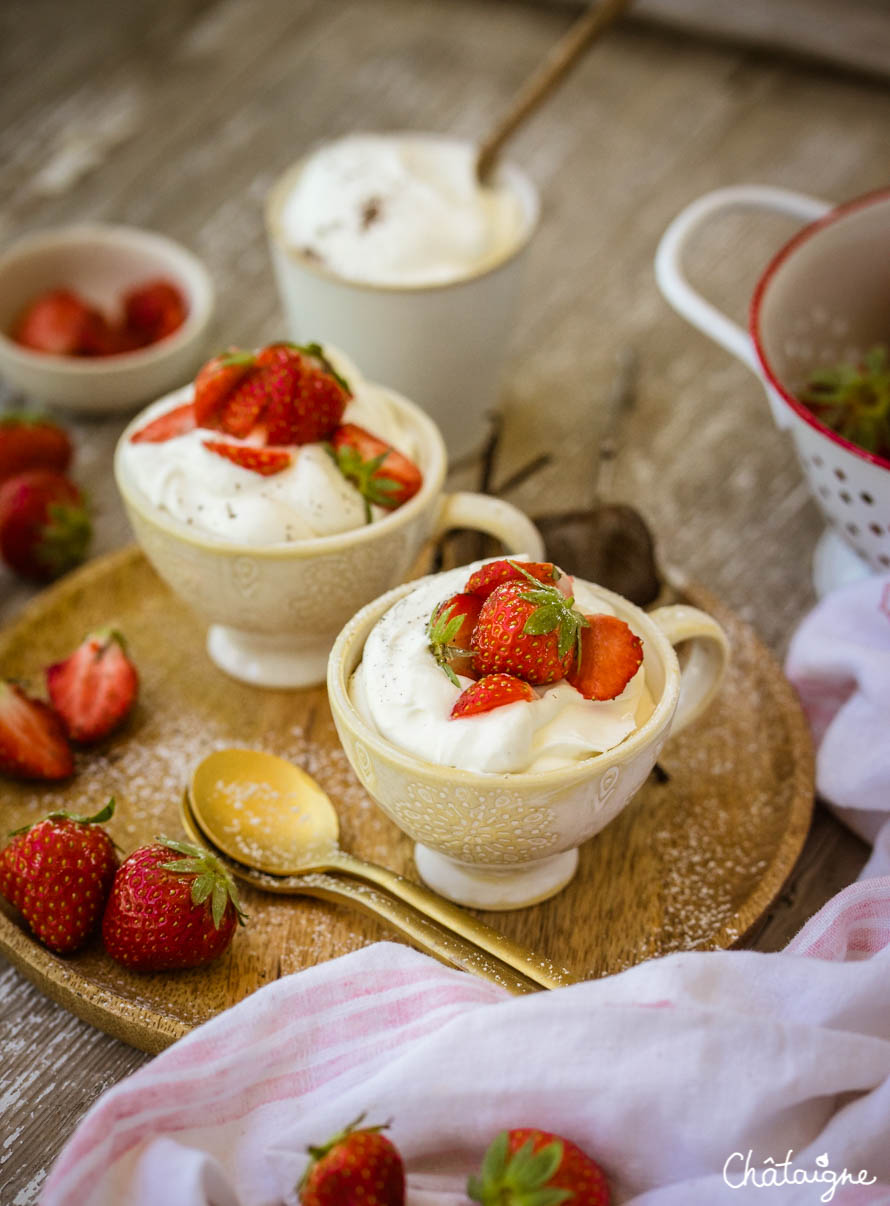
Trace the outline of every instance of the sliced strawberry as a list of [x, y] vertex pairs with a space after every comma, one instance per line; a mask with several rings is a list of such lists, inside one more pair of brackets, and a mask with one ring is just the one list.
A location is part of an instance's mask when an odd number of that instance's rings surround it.
[[63, 474], [68, 467], [73, 455], [71, 440], [63, 429], [50, 420], [25, 414], [6, 414], [0, 418], [0, 483], [14, 475], [31, 469], [50, 469]]
[[270, 381], [270, 399], [265, 419], [267, 442], [274, 444], [304, 444], [328, 439], [338, 426], [351, 394], [350, 386], [336, 371], [318, 344], [300, 346], [289, 344], [275, 344], [263, 349], [257, 357]]
[[194, 430], [196, 426], [194, 405], [190, 402], [163, 413], [141, 428], [130, 437], [130, 442], [135, 443], [147, 442], [152, 443], [165, 442]]
[[28, 696], [20, 686], [12, 682], [0, 680], [0, 772], [18, 777], [33, 779], [58, 780], [70, 776], [74, 769], [73, 757], [61, 720], [46, 703]]
[[33, 350], [60, 355], [77, 355], [91, 352], [105, 324], [105, 319], [98, 310], [72, 291], [67, 289], [48, 290], [32, 301], [15, 322], [11, 334], [16, 342]]
[[219, 426], [219, 416], [230, 393], [246, 374], [254, 368], [256, 361], [254, 355], [250, 352], [231, 347], [225, 352], [211, 359], [200, 370], [194, 382], [194, 403], [197, 426], [214, 428]]
[[420, 490], [423, 480], [420, 470], [412, 461], [366, 430], [354, 424], [345, 424], [336, 429], [331, 438], [332, 455], [341, 472], [356, 488], [365, 500], [367, 523], [372, 520], [371, 503], [387, 509], [396, 509], [405, 503]]
[[[465, 589], [467, 593], [476, 595], [484, 599], [488, 597], [496, 587], [513, 580], [528, 581], [522, 571], [540, 581], [549, 584], [556, 584], [562, 576], [560, 571], [554, 564], [529, 562], [514, 563], [508, 559], [501, 559], [486, 564], [472, 574], [468, 580]], [[521, 570], [516, 567], [521, 564]]]
[[621, 693], [639, 669], [643, 657], [642, 642], [624, 621], [613, 615], [596, 614], [586, 616], [587, 626], [582, 629], [580, 657], [566, 675], [567, 680], [587, 699], [600, 701], [613, 699]]
[[450, 717], [455, 718], [482, 713], [519, 701], [534, 701], [537, 697], [533, 689], [527, 682], [506, 673], [498, 673], [486, 676], [473, 683], [462, 692], [453, 706]]
[[292, 454], [284, 449], [229, 444], [221, 441], [203, 441], [203, 446], [211, 452], [227, 459], [240, 467], [265, 476], [271, 476], [288, 468], [292, 462]]
[[49, 580], [65, 572], [84, 559], [91, 539], [91, 526], [84, 497], [78, 487], [62, 474], [38, 468], [15, 475], [0, 485], [0, 553], [8, 565], [22, 575], [41, 581]]
[[472, 656], [462, 655], [461, 651], [471, 651], [473, 633], [483, 600], [474, 594], [457, 594], [442, 602], [434, 610], [429, 621], [427, 631], [430, 650], [438, 664], [455, 685], [459, 685], [457, 674], [474, 677]]
[[186, 318], [187, 310], [184, 297], [178, 287], [168, 280], [159, 279], [150, 281], [131, 290], [124, 295], [123, 302], [126, 329], [136, 340], [139, 346], [147, 346], [172, 333], [182, 325]]
[[50, 699], [70, 738], [75, 741], [85, 743], [101, 739], [123, 722], [135, 702], [139, 683], [138, 672], [126, 653], [123, 637], [115, 630], [107, 629], [90, 634], [68, 658], [49, 667], [46, 671], [46, 681]]

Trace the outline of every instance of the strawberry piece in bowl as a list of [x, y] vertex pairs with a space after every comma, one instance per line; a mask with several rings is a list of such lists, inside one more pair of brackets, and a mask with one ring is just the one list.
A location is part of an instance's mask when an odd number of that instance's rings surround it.
[[63, 812], [53, 812], [37, 824], [16, 832], [11, 843], [0, 852], [0, 893], [20, 912], [37, 938], [50, 949], [61, 954], [70, 953], [82, 947], [98, 926], [109, 895], [118, 863], [114, 844], [102, 825], [113, 816], [114, 804], [113, 800], [93, 816], [81, 816]]
[[194, 403], [188, 402], [171, 410], [165, 411], [138, 430], [129, 437], [131, 443], [162, 443], [185, 434], [195, 429], [197, 425]]
[[483, 603], [474, 634], [475, 666], [481, 675], [503, 672], [522, 678], [535, 685], [547, 684], [564, 678], [577, 656], [581, 631], [587, 622], [572, 606], [572, 601], [554, 587], [538, 582], [530, 574], [529, 582], [509, 581], [495, 588]]
[[181, 290], [172, 282], [166, 279], [157, 279], [140, 284], [123, 295], [124, 330], [131, 340], [134, 347], [148, 346], [170, 335], [182, 326], [187, 316], [187, 304]]
[[202, 446], [213, 454], [224, 458], [241, 468], [263, 476], [272, 476], [290, 467], [293, 459], [291, 454], [287, 449], [264, 447], [205, 440]]

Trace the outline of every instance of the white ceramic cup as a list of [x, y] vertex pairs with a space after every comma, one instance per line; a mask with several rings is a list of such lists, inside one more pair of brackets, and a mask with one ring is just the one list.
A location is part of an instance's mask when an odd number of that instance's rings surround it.
[[[890, 334], [890, 190], [884, 190], [835, 207], [824, 201], [777, 188], [744, 185], [716, 190], [694, 201], [675, 218], [663, 235], [655, 259], [656, 280], [665, 297], [679, 313], [748, 366], [762, 380], [776, 426], [789, 431], [812, 494], [830, 526], [820, 541], [814, 557], [814, 583], [819, 594], [870, 571], [882, 573], [890, 569], [890, 462], [857, 447], [821, 423], [795, 396], [814, 368], [854, 360], [876, 343], [886, 343]], [[781, 248], [762, 273], [751, 300], [748, 332], [696, 292], [683, 271], [684, 252], [703, 225], [725, 213], [741, 209], [768, 210], [806, 221], [806, 227]]]
[[[535, 560], [543, 558], [543, 543], [537, 529], [521, 511], [502, 500], [471, 493], [443, 494], [447, 464], [443, 440], [433, 421], [409, 401], [388, 390], [388, 399], [417, 436], [423, 480], [421, 490], [399, 509], [369, 524], [330, 536], [266, 545], [236, 544], [209, 533], [203, 533], [158, 509], [127, 476], [121, 449], [145, 421], [138, 415], [122, 434], [115, 454], [114, 475], [135, 535], [147, 557], [172, 589], [210, 626], [207, 641], [208, 654], [220, 668], [237, 679], [264, 687], [302, 687], [324, 682], [328, 655], [338, 631], [361, 606], [405, 579], [425, 542], [453, 528], [471, 528], [496, 536], [510, 553], [525, 553]], [[190, 400], [191, 386], [169, 397], [171, 406]]]
[[539, 220], [539, 200], [532, 182], [517, 166], [507, 163], [499, 169], [498, 182], [506, 185], [520, 200], [527, 221], [522, 237], [500, 261], [458, 281], [426, 285], [371, 284], [338, 276], [288, 243], [280, 213], [302, 170], [305, 159], [292, 166], [272, 188], [266, 207], [266, 224], [273, 264], [289, 333], [298, 342], [316, 341], [345, 348], [369, 378], [384, 382], [416, 401], [434, 420], [442, 432], [450, 458], [456, 459], [479, 447], [487, 433], [509, 347], [526, 250]]
[[[518, 773], [481, 773], [434, 764], [398, 748], [364, 720], [350, 697], [349, 684], [372, 628], [390, 607], [419, 584], [407, 583], [368, 605], [351, 620], [337, 638], [328, 664], [328, 695], [338, 735], [357, 777], [386, 814], [416, 842], [415, 862], [422, 879], [437, 892], [470, 907], [499, 910], [526, 907], [556, 894], [573, 878], [578, 864], [578, 846], [605, 827], [628, 803], [648, 777], [667, 738], [695, 720], [709, 704], [720, 685], [728, 658], [728, 641], [718, 622], [697, 609], [683, 605], [665, 607], [647, 614], [622, 597], [597, 586], [592, 588], [643, 640], [645, 678], [655, 706], [650, 718], [615, 748], [556, 770]], [[688, 643], [689, 654], [681, 670], [673, 645]]]

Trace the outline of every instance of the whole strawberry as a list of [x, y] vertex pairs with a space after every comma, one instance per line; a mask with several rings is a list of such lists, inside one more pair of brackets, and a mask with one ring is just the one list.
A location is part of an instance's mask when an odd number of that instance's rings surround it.
[[467, 1189], [468, 1197], [484, 1206], [558, 1206], [563, 1202], [571, 1202], [572, 1206], [610, 1206], [610, 1193], [604, 1173], [598, 1164], [573, 1143], [554, 1134], [533, 1128], [520, 1128], [502, 1132], [493, 1140], [485, 1155], [480, 1175], [469, 1178]]
[[495, 588], [483, 603], [474, 631], [475, 668], [480, 676], [499, 673], [509, 674], [535, 685], [550, 683], [564, 677], [580, 652], [581, 633], [588, 621], [573, 608], [573, 599], [562, 594], [556, 587], [541, 582], [527, 574], [527, 581], [509, 581]]
[[244, 921], [233, 879], [217, 858], [204, 848], [160, 837], [156, 844], [135, 850], [121, 865], [115, 877], [102, 925], [103, 940], [109, 956], [138, 971], [174, 970], [201, 966], [220, 956], [229, 945], [236, 925]]
[[113, 842], [101, 825], [113, 815], [114, 803], [112, 799], [101, 811], [90, 818], [56, 811], [33, 826], [16, 832], [12, 842], [0, 854], [0, 893], [21, 912], [36, 937], [48, 947], [59, 953], [69, 953], [81, 947], [99, 923], [117, 867], [117, 858]]
[[52, 470], [38, 469], [15, 475], [0, 485], [0, 553], [7, 564], [21, 575], [40, 581], [51, 580], [84, 560], [91, 538], [91, 525], [83, 495], [76, 485], [63, 475]]
[[46, 668], [46, 682], [50, 699], [70, 738], [74, 741], [85, 743], [102, 739], [123, 722], [134, 704], [138, 691], [138, 672], [127, 654], [124, 638], [113, 629], [103, 629], [91, 634], [65, 659]]
[[69, 466], [73, 455], [71, 440], [63, 429], [50, 420], [24, 414], [8, 414], [0, 417], [0, 483], [13, 476], [31, 469], [51, 469], [61, 473], [65, 472]]
[[259, 352], [257, 358], [260, 376], [269, 398], [264, 418], [267, 442], [271, 444], [304, 444], [328, 439], [340, 423], [351, 393], [348, 383], [339, 375], [318, 344], [299, 346], [285, 343], [270, 345]]
[[394, 1144], [381, 1133], [385, 1126], [361, 1127], [362, 1115], [323, 1146], [308, 1148], [311, 1161], [298, 1187], [301, 1206], [382, 1206], [403, 1206], [405, 1199], [405, 1173], [402, 1158]]

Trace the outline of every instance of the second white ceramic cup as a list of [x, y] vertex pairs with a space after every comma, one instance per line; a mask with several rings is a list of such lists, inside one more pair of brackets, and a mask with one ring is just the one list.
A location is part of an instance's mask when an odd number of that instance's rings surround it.
[[295, 185], [306, 161], [302, 159], [285, 172], [272, 189], [267, 204], [266, 221], [272, 259], [289, 333], [298, 343], [313, 339], [346, 349], [371, 380], [383, 381], [416, 402], [434, 419], [444, 437], [449, 457], [454, 460], [476, 449], [485, 439], [509, 348], [525, 252], [538, 223], [539, 203], [535, 186], [516, 165], [503, 164], [498, 177], [519, 199], [527, 221], [523, 236], [502, 260], [456, 282], [425, 285], [374, 285], [336, 275], [288, 243], [281, 221], [282, 208]]

